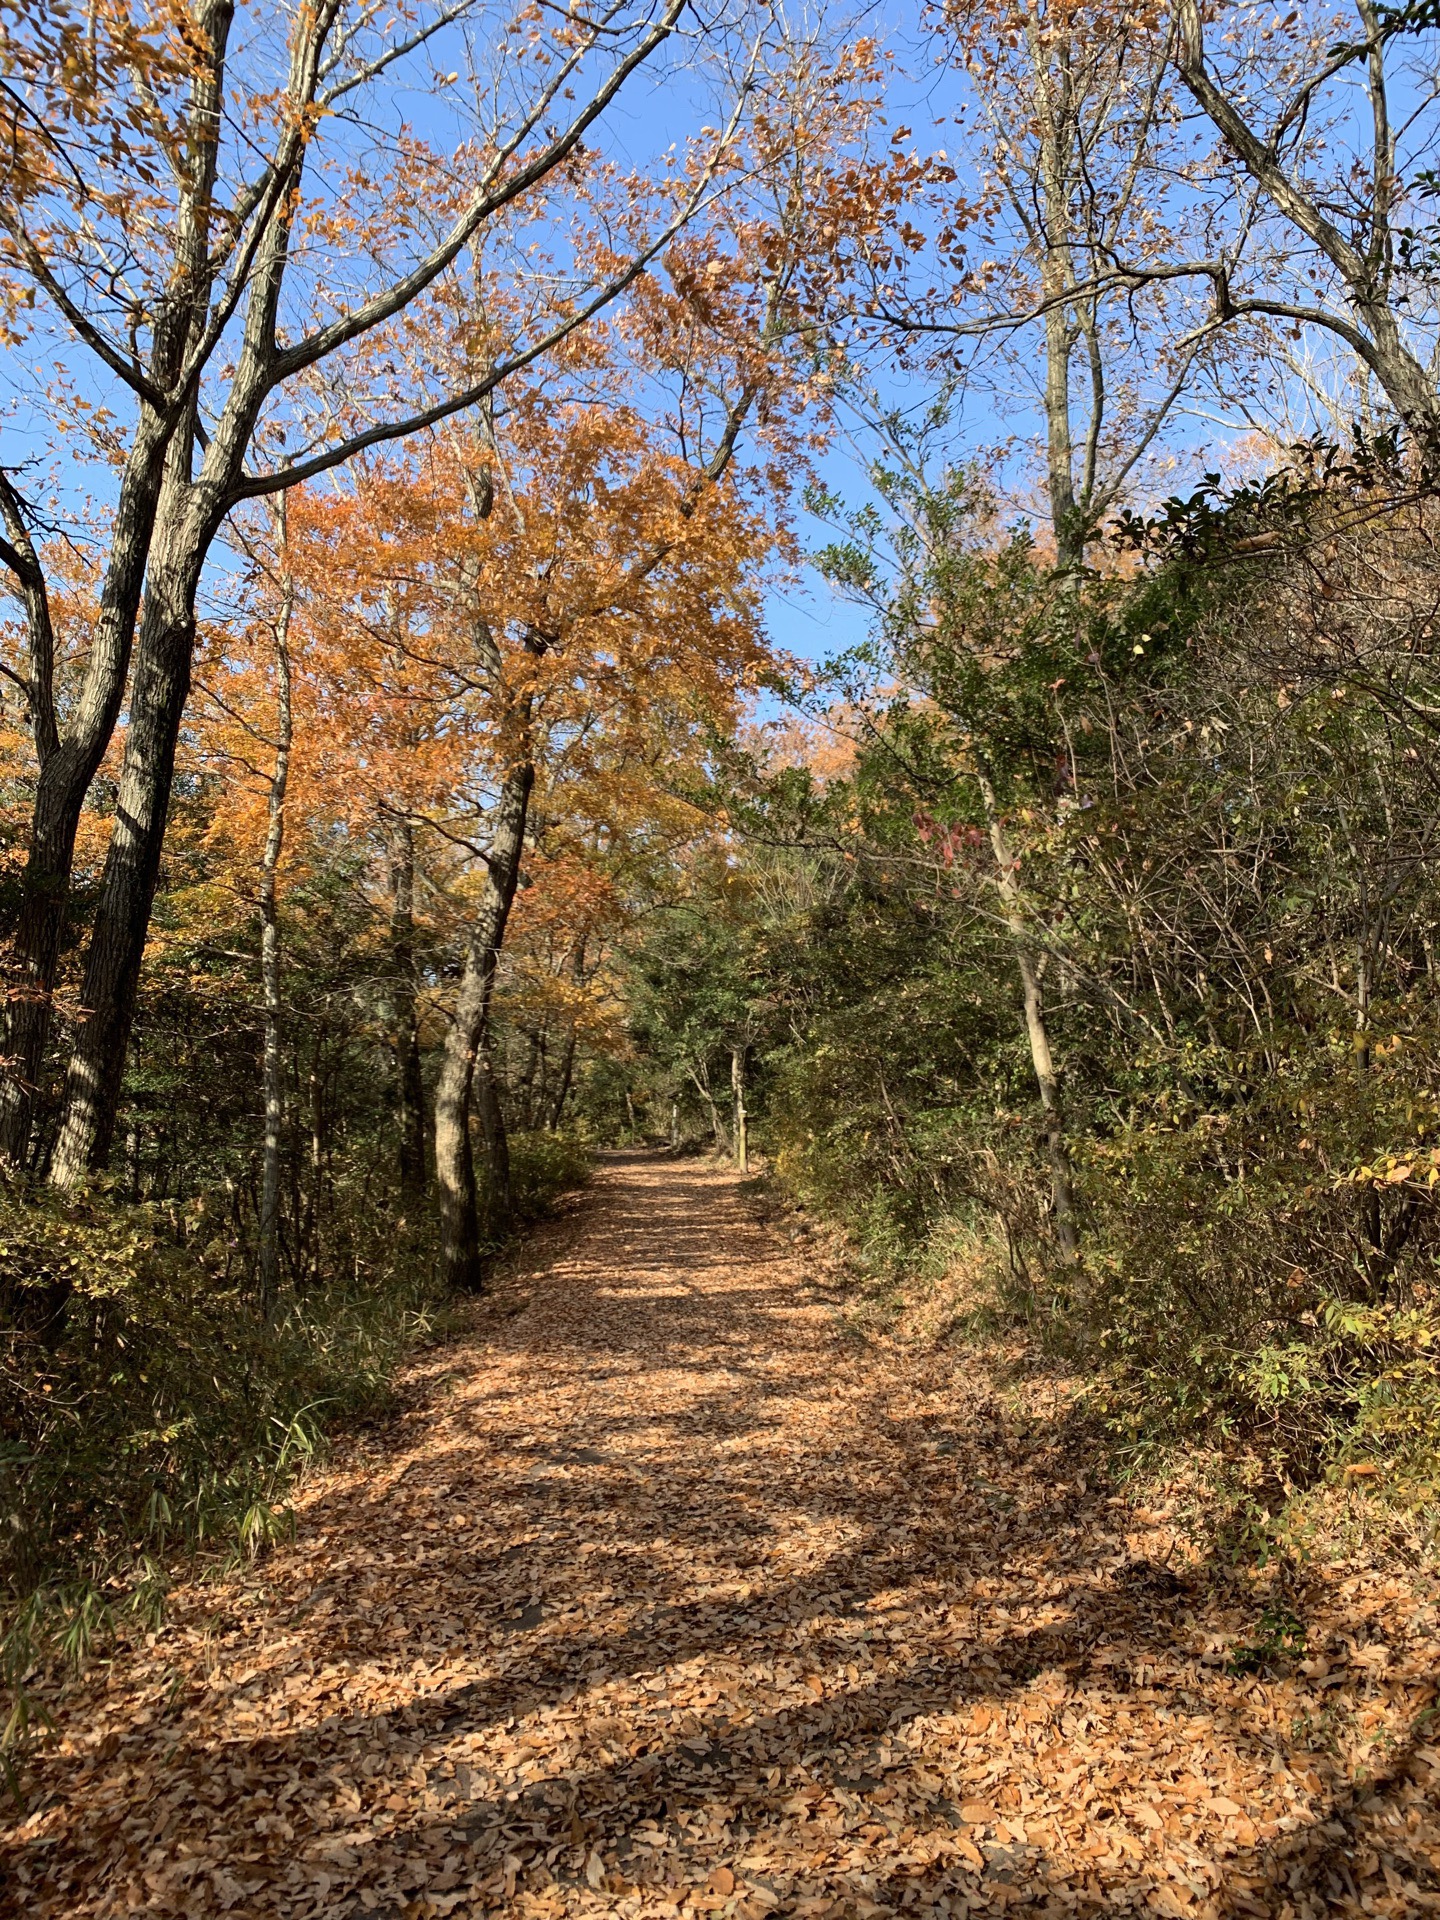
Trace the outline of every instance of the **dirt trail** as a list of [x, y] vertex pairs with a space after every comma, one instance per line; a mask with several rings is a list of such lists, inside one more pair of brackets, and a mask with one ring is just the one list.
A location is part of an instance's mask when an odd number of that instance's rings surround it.
[[[841, 1330], [804, 1259], [750, 1217], [732, 1176], [693, 1165], [615, 1156], [568, 1218], [545, 1230], [515, 1288], [478, 1312], [475, 1335], [417, 1368], [412, 1408], [393, 1432], [356, 1447], [305, 1491], [295, 1541], [235, 1580], [188, 1589], [155, 1643], [131, 1649], [66, 1699], [28, 1816], [7, 1835], [12, 1911], [37, 1917], [144, 1914], [255, 1916], [1110, 1913], [1319, 1915], [1440, 1911], [1440, 1754], [1433, 1749], [1434, 1616], [1399, 1584], [1316, 1579], [1305, 1672], [1231, 1672], [1256, 1620], [1203, 1569], [1184, 1567], [1165, 1521], [1085, 1486], [1057, 1387], [1005, 1408], [962, 1350], [913, 1357], [863, 1348]], [[1368, 1750], [1371, 1781], [1356, 1789], [1342, 1760]]]

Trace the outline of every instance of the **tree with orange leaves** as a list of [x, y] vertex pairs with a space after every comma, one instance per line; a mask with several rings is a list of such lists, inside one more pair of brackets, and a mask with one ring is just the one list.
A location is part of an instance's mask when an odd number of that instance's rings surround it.
[[470, 909], [462, 974], [436, 1095], [436, 1166], [443, 1210], [463, 1251], [449, 1268], [453, 1285], [478, 1285], [479, 1215], [469, 1136], [472, 1109], [485, 1132], [488, 1192], [502, 1211], [508, 1198], [506, 1130], [490, 1052], [490, 1002], [527, 842], [532, 800], [568, 819], [582, 786], [590, 809], [656, 805], [662, 763], [707, 725], [720, 724], [768, 664], [752, 581], [775, 537], [764, 515], [736, 489], [696, 488], [683, 460], [657, 446], [636, 412], [590, 402], [559, 409], [537, 389], [477, 446], [435, 445], [422, 473], [372, 476], [352, 497], [319, 510], [330, 534], [325, 570], [335, 579], [336, 540], [349, 539], [350, 591], [319, 616], [330, 645], [349, 651], [348, 663], [331, 660], [326, 684], [351, 694], [332, 709], [332, 743], [348, 717], [351, 799], [465, 852], [480, 868], [479, 895]]
[[[114, 477], [114, 500], [83, 687], [71, 709], [55, 705], [55, 633], [36, 511], [11, 471], [0, 488], [4, 561], [26, 612], [28, 703], [39, 771], [13, 943], [6, 1049], [11, 1066], [0, 1089], [0, 1154], [14, 1167], [26, 1159], [84, 796], [114, 732], [135, 653], [120, 784], [50, 1177], [69, 1187], [107, 1156], [170, 800], [175, 752], [190, 683], [199, 585], [219, 528], [241, 502], [281, 492], [375, 446], [465, 412], [615, 299], [695, 211], [730, 143], [734, 121], [706, 144], [692, 177], [626, 256], [597, 263], [573, 251], [558, 285], [537, 282], [527, 234], [562, 219], [587, 142], [634, 73], [670, 48], [688, 0], [588, 17], [489, 7], [484, 0], [405, 0], [382, 17], [357, 0], [324, 0], [295, 12], [214, 0], [151, 9], [111, 0], [85, 11], [14, 4], [2, 18], [11, 190], [0, 213], [0, 257], [12, 329], [33, 300], [24, 343], [40, 383], [57, 350], [106, 398], [73, 397]], [[446, 386], [391, 374], [416, 315], [444, 308], [459, 278], [488, 298], [524, 284], [505, 325], [490, 327], [482, 364]], [[473, 33], [474, 101], [448, 157], [429, 153], [397, 110], [396, 80], [435, 61], [460, 29]], [[303, 393], [346, 368], [355, 394], [341, 413], [309, 410]], [[280, 451], [286, 432], [307, 442], [303, 455]]]
[[[307, 510], [312, 537], [326, 553], [314, 602], [332, 650], [326, 677], [338, 704], [335, 738], [363, 714], [364, 752], [348, 782], [408, 849], [417, 823], [473, 855], [481, 872], [452, 1025], [436, 1092], [436, 1163], [451, 1284], [479, 1284], [479, 1211], [469, 1123], [477, 1115], [486, 1140], [486, 1190], [502, 1215], [509, 1201], [506, 1131], [491, 1054], [491, 1001], [529, 831], [532, 802], [600, 751], [608, 780], [628, 781], [648, 756], [654, 795], [655, 713], [681, 717], [680, 733], [723, 720], [766, 663], [747, 577], [783, 537], [784, 471], [799, 455], [793, 349], [810, 323], [803, 290], [818, 226], [843, 220], [827, 170], [836, 133], [833, 83], [800, 64], [783, 136], [800, 157], [773, 197], [743, 223], [678, 240], [666, 256], [664, 280], [646, 279], [623, 316], [570, 344], [566, 358], [575, 398], [557, 403], [551, 386], [511, 387], [474, 436], [437, 435], [420, 463], [365, 469], [351, 493]], [[741, 486], [736, 461], [744, 435], [761, 435], [771, 461]], [[415, 702], [443, 718], [417, 728]], [[455, 355], [468, 351], [469, 323], [456, 329]]]
[[[453, 1284], [479, 1282], [479, 1205], [469, 1147], [472, 1109], [485, 1135], [487, 1198], [504, 1217], [508, 1136], [491, 1051], [490, 1003], [527, 844], [534, 844], [533, 798], [548, 846], [536, 859], [542, 921], [576, 1009], [587, 996], [585, 945], [614, 908], [603, 848], [632, 833], [693, 833], [696, 816], [669, 792], [685, 757], [700, 754], [708, 728], [730, 725], [738, 702], [769, 666], [755, 584], [777, 540], [763, 487], [696, 485], [684, 458], [627, 395], [623, 367], [609, 388], [564, 406], [539, 387], [517, 396], [480, 443], [435, 439], [422, 462], [364, 470], [343, 494], [294, 496], [283, 526], [251, 549], [257, 618], [216, 634], [201, 673], [196, 738], [201, 759], [224, 771], [207, 834], [211, 847], [254, 877], [266, 1005], [267, 1168], [278, 1133], [270, 1067], [280, 999], [270, 970], [281, 834], [294, 872], [309, 833], [339, 824], [390, 869], [391, 967], [402, 1147], [418, 1109], [417, 981], [408, 951], [418, 845], [428, 887], [450, 901], [464, 961], [437, 1091], [436, 1161], [443, 1204], [449, 1179], [470, 1234], [469, 1264]], [[457, 1061], [470, 1072], [459, 1099], [451, 1089]], [[478, 979], [483, 996], [478, 1022], [470, 1010]], [[271, 1242], [262, 1209], [261, 1257]]]

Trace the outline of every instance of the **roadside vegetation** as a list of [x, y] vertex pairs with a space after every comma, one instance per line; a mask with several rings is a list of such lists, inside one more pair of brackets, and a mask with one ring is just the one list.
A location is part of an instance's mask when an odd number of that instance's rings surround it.
[[[1208, 1473], [1244, 1551], [1266, 1552], [1333, 1486], [1427, 1540], [1440, 1513], [1440, 224], [1436, 9], [935, 5], [889, 46], [833, 11], [667, 1], [588, 12], [450, 4], [16, 4], [0, 7], [0, 74], [13, 109], [0, 193], [0, 325], [12, 380], [0, 462], [0, 940], [0, 1590], [9, 1678], [157, 1603], [185, 1552], [250, 1553], [284, 1526], [284, 1489], [335, 1427], [381, 1413], [403, 1357], [487, 1284], [498, 1253], [617, 1141], [762, 1157], [778, 1192], [846, 1234], [856, 1264], [901, 1299], [929, 1288], [931, 1338], [996, 1338], [1078, 1378], [1092, 1419], [1135, 1470]], [[850, 644], [801, 659], [792, 608], [845, 604]]]

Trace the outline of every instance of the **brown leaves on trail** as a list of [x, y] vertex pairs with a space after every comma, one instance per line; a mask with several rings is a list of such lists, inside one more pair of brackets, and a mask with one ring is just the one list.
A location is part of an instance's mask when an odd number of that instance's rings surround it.
[[843, 1340], [804, 1267], [743, 1212], [730, 1175], [638, 1156], [612, 1161], [575, 1214], [538, 1241], [524, 1286], [480, 1305], [472, 1337], [414, 1370], [415, 1402], [382, 1446], [370, 1441], [306, 1491], [295, 1541], [242, 1580], [187, 1591], [165, 1633], [126, 1652], [55, 1706], [58, 1738], [40, 1760], [30, 1812], [7, 1833], [13, 1908], [35, 1916], [208, 1915], [833, 1916], [1027, 1913], [1308, 1916], [1440, 1912], [1440, 1751], [1434, 1739], [1436, 1612], [1400, 1579], [1315, 1574], [1301, 1623], [1279, 1626], [1224, 1571], [1187, 1562], [1165, 1516], [1090, 1490], [1059, 1386], [1037, 1386], [1008, 1414], [965, 1352], [906, 1357]]

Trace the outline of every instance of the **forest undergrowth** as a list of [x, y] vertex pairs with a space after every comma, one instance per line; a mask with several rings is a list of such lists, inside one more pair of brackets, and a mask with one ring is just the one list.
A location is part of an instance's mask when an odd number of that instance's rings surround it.
[[1433, 1426], [1421, 1424], [1422, 1449], [1377, 1462], [1371, 1432], [1344, 1425], [1327, 1409], [1269, 1423], [1232, 1417], [1194, 1423], [1176, 1432], [1165, 1398], [1119, 1363], [1101, 1369], [1074, 1341], [1071, 1325], [1046, 1308], [999, 1225], [969, 1216], [938, 1220], [918, 1246], [877, 1225], [874, 1207], [847, 1215], [806, 1206], [793, 1185], [763, 1165], [745, 1190], [755, 1214], [803, 1256], [843, 1327], [859, 1345], [900, 1351], [984, 1373], [1002, 1403], [1019, 1408], [1038, 1385], [1064, 1396], [1072, 1442], [1088, 1451], [1092, 1471], [1135, 1504], [1162, 1507], [1188, 1553], [1278, 1595], [1266, 1616], [1281, 1648], [1290, 1616], [1283, 1596], [1317, 1566], [1424, 1581], [1440, 1578], [1440, 1513], [1433, 1475]]
[[[432, 1221], [407, 1221], [397, 1206], [337, 1193], [324, 1266], [287, 1286], [269, 1314], [261, 1312], [249, 1273], [202, 1200], [182, 1206], [126, 1203], [104, 1188], [76, 1198], [52, 1196], [7, 1203], [0, 1231], [0, 1275], [9, 1321], [0, 1364], [0, 1577], [6, 1597], [0, 1641], [0, 1676], [10, 1695], [4, 1748], [25, 1745], [33, 1678], [49, 1663], [76, 1670], [108, 1643], [120, 1623], [137, 1632], [159, 1624], [171, 1584], [197, 1556], [218, 1574], [272, 1546], [291, 1526], [290, 1496], [302, 1471], [323, 1457], [336, 1434], [391, 1415], [396, 1372], [418, 1347], [445, 1335], [458, 1306], [439, 1281]], [[511, 1211], [487, 1227], [486, 1256], [491, 1261], [589, 1174], [590, 1152], [577, 1138], [515, 1137]]]

